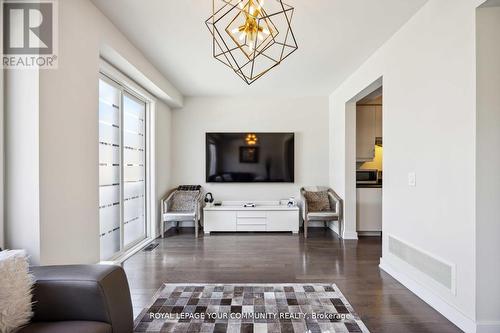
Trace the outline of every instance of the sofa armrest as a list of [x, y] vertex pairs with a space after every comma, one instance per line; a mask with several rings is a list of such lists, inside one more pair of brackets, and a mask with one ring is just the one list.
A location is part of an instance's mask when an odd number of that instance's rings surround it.
[[133, 313], [129, 287], [124, 270], [120, 266], [98, 265], [75, 265], [73, 266], [52, 266], [32, 267], [31, 271], [35, 278], [35, 282], [33, 299], [34, 303], [34, 322], [61, 321], [93, 321], [109, 323], [115, 333], [131, 333], [133, 329]]

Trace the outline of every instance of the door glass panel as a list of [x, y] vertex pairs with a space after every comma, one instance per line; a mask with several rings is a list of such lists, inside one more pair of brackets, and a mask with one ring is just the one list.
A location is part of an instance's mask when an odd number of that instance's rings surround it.
[[121, 96], [120, 90], [100, 79], [99, 86], [99, 191], [100, 195], [99, 208], [101, 260], [107, 260], [120, 251], [120, 230], [121, 226], [120, 211], [120, 133], [119, 125], [120, 121], [120, 110], [119, 108]]
[[145, 195], [146, 191], [145, 154], [146, 153], [145, 128], [146, 104], [125, 93], [123, 99], [123, 143], [124, 147], [123, 156], [124, 203], [123, 216], [124, 224], [124, 248], [146, 237]]

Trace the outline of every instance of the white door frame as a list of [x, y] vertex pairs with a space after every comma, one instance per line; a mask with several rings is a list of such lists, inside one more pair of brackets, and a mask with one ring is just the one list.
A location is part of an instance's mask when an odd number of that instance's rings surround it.
[[357, 216], [356, 209], [357, 203], [356, 190], [357, 192], [356, 183], [356, 103], [383, 86], [383, 77], [379, 78], [346, 102], [345, 107], [345, 184], [344, 207], [344, 234], [340, 235], [345, 239], [357, 239]]
[[[122, 90], [122, 94], [126, 93], [146, 103], [146, 178], [146, 238], [130, 245], [119, 252], [109, 260], [114, 263], [118, 263], [123, 261], [138, 251], [143, 247], [154, 240], [157, 234], [156, 221], [157, 217], [156, 196], [156, 177], [155, 172], [156, 158], [155, 153], [156, 149], [155, 142], [156, 132], [155, 134], [156, 108], [157, 99], [152, 95], [104, 60], [100, 60], [100, 79], [113, 82], [118, 88]], [[123, 235], [121, 235], [121, 244], [123, 247]]]

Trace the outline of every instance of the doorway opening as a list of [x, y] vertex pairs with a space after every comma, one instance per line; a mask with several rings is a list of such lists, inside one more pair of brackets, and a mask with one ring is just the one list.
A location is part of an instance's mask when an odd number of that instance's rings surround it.
[[382, 197], [383, 173], [383, 87], [380, 87], [356, 103], [356, 230], [359, 236], [381, 236], [382, 230]]
[[[344, 230], [343, 239], [358, 239], [358, 231], [357, 178], [357, 171], [360, 166], [367, 162], [373, 162], [373, 159], [366, 158], [360, 164], [357, 160], [357, 140], [357, 120], [358, 102], [369, 104], [367, 101], [377, 97], [377, 95], [382, 96], [379, 104], [383, 104], [384, 99], [383, 94], [383, 79], [382, 76], [367, 86], [345, 103], [345, 171], [344, 180], [345, 184], [344, 203]], [[376, 144], [377, 144], [375, 124], [375, 112], [369, 115], [373, 115], [371, 127], [369, 126], [371, 135], [364, 135], [369, 138], [364, 144], [367, 151], [371, 150], [373, 155], [376, 151]], [[380, 137], [383, 141], [383, 119], [378, 130]], [[380, 117], [384, 118], [383, 112], [380, 112]], [[382, 173], [376, 172], [377, 177]], [[383, 170], [383, 161], [381, 160], [381, 165]], [[378, 143], [382, 144], [382, 141]]]

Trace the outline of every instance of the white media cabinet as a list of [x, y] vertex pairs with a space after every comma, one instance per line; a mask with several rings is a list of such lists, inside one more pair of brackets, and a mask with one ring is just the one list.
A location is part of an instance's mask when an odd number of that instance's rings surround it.
[[244, 206], [245, 202], [235, 201], [223, 201], [221, 206], [207, 205], [204, 209], [203, 223], [204, 233], [209, 234], [212, 232], [291, 232], [295, 234], [299, 233], [299, 209], [297, 206], [289, 207], [285, 204], [280, 204], [280, 201], [264, 201], [254, 202], [257, 206], [245, 208]]

